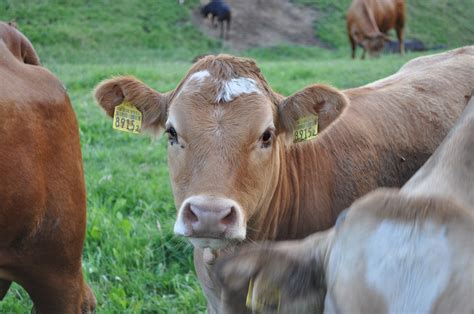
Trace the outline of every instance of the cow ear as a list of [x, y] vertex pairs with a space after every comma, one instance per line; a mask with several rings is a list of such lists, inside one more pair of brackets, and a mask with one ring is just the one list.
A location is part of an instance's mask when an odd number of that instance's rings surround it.
[[169, 100], [169, 93], [162, 94], [154, 90], [134, 77], [126, 76], [122, 76], [106, 80], [102, 82], [95, 88], [94, 95], [97, 102], [111, 118], [114, 115], [115, 107], [125, 102], [131, 103], [143, 114], [142, 129], [158, 133], [164, 129], [167, 117], [168, 104]]
[[298, 119], [317, 114], [319, 132], [323, 130], [331, 124], [341, 113], [348, 104], [348, 98], [335, 88], [325, 85], [319, 84], [314, 84], [284, 99], [279, 105], [279, 115], [280, 125], [286, 134], [293, 134]]

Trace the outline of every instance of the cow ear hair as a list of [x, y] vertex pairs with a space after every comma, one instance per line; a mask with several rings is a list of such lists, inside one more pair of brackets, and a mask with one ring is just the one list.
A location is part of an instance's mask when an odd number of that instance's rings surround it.
[[169, 97], [170, 93], [162, 94], [149, 87], [144, 83], [133, 77], [129, 76], [119, 76], [102, 82], [94, 89], [94, 96], [97, 102], [111, 118], [114, 115], [115, 107], [125, 102], [133, 104], [138, 110], [142, 112], [142, 128], [159, 134], [165, 127], [167, 116]]
[[320, 132], [330, 125], [333, 121], [337, 119], [349, 102], [346, 96], [336, 89], [327, 85], [320, 84], [316, 84], [305, 88], [286, 98], [279, 104], [279, 120], [282, 130], [289, 135], [293, 133], [298, 119], [308, 116], [314, 115], [318, 115], [318, 126]]

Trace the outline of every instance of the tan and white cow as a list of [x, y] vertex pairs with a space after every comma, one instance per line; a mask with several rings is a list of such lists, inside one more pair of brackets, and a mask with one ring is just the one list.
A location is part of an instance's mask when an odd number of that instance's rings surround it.
[[[312, 235], [303, 240], [269, 244], [243, 250], [236, 256], [222, 260], [218, 265], [221, 279], [229, 291], [246, 289], [250, 278], [254, 278], [250, 304], [255, 307], [267, 302], [266, 312], [272, 312], [271, 304], [280, 302], [280, 310], [284, 313], [299, 306], [306, 311], [332, 313], [474, 313], [474, 101], [473, 97], [461, 118], [426, 164], [400, 189], [379, 189], [354, 202], [329, 231]], [[280, 301], [278, 295], [269, 301], [269, 293], [280, 294]]]
[[86, 225], [86, 195], [77, 121], [67, 93], [63, 86], [53, 74], [39, 65], [37, 54], [26, 37], [7, 23], [0, 23], [0, 300], [4, 298], [12, 282], [16, 282], [26, 290], [33, 301], [36, 313], [92, 313], [96, 303], [94, 295], [83, 279], [81, 258]]
[[[212, 275], [213, 259], [225, 248], [230, 250], [241, 241], [297, 239], [332, 226], [340, 212], [357, 198], [380, 186], [402, 186], [428, 158], [440, 143], [466, 105], [465, 95], [470, 95], [474, 81], [474, 47], [466, 47], [445, 53], [411, 60], [395, 75], [362, 87], [341, 91], [327, 85], [312, 85], [288, 97], [283, 97], [272, 90], [253, 61], [226, 55], [208, 56], [198, 61], [174, 90], [160, 94], [133, 77], [118, 77], [101, 82], [94, 95], [109, 116], [113, 115], [115, 107], [125, 101], [130, 102], [143, 112], [143, 128], [157, 131], [165, 129], [169, 139], [168, 160], [173, 191], [178, 212], [174, 232], [191, 240], [195, 247], [195, 266], [202, 286], [207, 296], [210, 311], [217, 311], [220, 305], [220, 289]], [[297, 119], [318, 113], [320, 133], [315, 140], [295, 144], [291, 140]]]

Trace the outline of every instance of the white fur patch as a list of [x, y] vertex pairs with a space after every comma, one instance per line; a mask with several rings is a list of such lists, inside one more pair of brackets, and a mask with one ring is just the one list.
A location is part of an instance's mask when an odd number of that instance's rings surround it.
[[195, 80], [199, 82], [203, 81], [205, 78], [210, 76], [210, 75], [209, 71], [205, 70], [204, 70], [193, 73], [188, 80], [191, 81], [191, 80]]
[[448, 240], [446, 236], [446, 229], [431, 222], [405, 224], [384, 220], [372, 234], [369, 238], [365, 247], [365, 254], [367, 263], [366, 267], [367, 271], [366, 276], [367, 283], [377, 290], [384, 297], [390, 313], [430, 313], [434, 304], [447, 286], [451, 273], [451, 252]]
[[235, 98], [243, 94], [248, 94], [255, 93], [259, 94], [261, 93], [255, 80], [251, 78], [239, 77], [223, 82], [217, 95], [217, 102], [230, 102]]

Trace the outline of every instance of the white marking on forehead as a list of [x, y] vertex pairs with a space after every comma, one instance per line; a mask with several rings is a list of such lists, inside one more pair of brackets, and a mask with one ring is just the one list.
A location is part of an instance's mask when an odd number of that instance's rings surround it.
[[193, 73], [192, 75], [189, 76], [189, 77], [184, 83], [180, 89], [176, 97], [178, 97], [184, 92], [189, 91], [190, 87], [190, 83], [198, 83], [197, 89], [198, 88], [199, 89], [200, 88], [199, 84], [206, 78], [210, 76], [210, 75], [209, 71], [205, 70], [204, 70]]
[[243, 94], [249, 94], [254, 93], [261, 94], [260, 89], [259, 89], [255, 80], [251, 78], [239, 77], [240, 78], [235, 78], [227, 81], [223, 81], [217, 95], [217, 102], [230, 102], [235, 98]]
[[191, 81], [191, 80], [195, 80], [199, 82], [203, 81], [205, 78], [210, 76], [210, 75], [209, 71], [205, 70], [204, 70], [193, 73], [188, 80]]
[[451, 275], [451, 252], [448, 239], [446, 237], [446, 227], [441, 227], [431, 222], [405, 224], [384, 219], [368, 239], [364, 252], [366, 259], [366, 277], [367, 283], [377, 290], [384, 297], [390, 313], [407, 313], [416, 311], [418, 313], [430, 313], [434, 304], [446, 288]]

